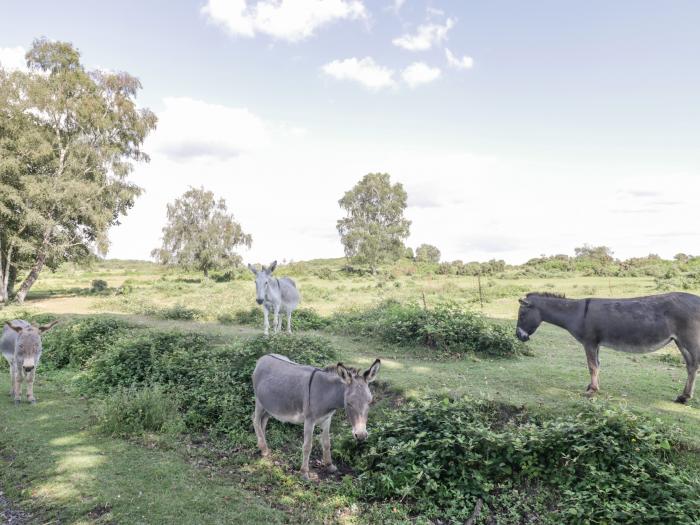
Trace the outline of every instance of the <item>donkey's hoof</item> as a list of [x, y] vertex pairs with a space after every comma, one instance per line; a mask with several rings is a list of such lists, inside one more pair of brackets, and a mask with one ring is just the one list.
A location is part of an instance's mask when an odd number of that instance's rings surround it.
[[33, 405], [36, 404], [36, 399], [29, 399], [28, 402]]
[[21, 400], [19, 399], [14, 399], [14, 404], [15, 406], [19, 406], [21, 402]]
[[261, 449], [261, 456], [264, 457], [268, 457], [270, 454], [270, 450], [266, 448], [267, 449]]
[[584, 395], [588, 397], [592, 397], [596, 395], [598, 391], [598, 390], [593, 388], [589, 386], [586, 390], [585, 389]]
[[310, 481], [309, 471], [307, 469], [306, 471], [302, 470], [300, 473], [302, 478], [307, 481]]
[[685, 394], [680, 394], [675, 400], [675, 402], [681, 404], [685, 404], [688, 402], [689, 398], [690, 397]]
[[339, 470], [338, 469], [334, 464], [329, 464], [331, 465], [326, 465], [325, 467], [328, 473], [335, 473]]

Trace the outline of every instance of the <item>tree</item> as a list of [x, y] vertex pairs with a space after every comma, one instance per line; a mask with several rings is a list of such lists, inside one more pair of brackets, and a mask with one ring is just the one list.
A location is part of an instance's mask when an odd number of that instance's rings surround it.
[[588, 245], [583, 245], [585, 246], [575, 248], [575, 258], [581, 260], [586, 260], [600, 263], [604, 265], [610, 264], [614, 261], [612, 249], [606, 246], [599, 246], [595, 247]]
[[107, 232], [133, 205], [141, 190], [127, 180], [135, 161], [149, 161], [141, 147], [148, 133], [155, 128], [157, 118], [150, 110], [136, 108], [135, 97], [142, 84], [129, 74], [86, 70], [80, 62], [80, 54], [70, 43], [37, 39], [26, 56], [29, 71], [8, 73], [0, 70], [0, 257], [0, 299], [6, 302], [20, 273], [26, 273], [15, 299], [22, 302], [46, 265], [53, 270], [64, 261], [81, 261], [97, 252], [104, 254], [108, 245]]
[[337, 229], [340, 235], [346, 257], [357, 264], [367, 264], [375, 274], [380, 263], [386, 261], [395, 261], [406, 253], [403, 242], [409, 235], [410, 221], [404, 218], [403, 214], [407, 204], [407, 195], [400, 182], [392, 185], [389, 174], [369, 173], [339, 200], [340, 207], [346, 211], [346, 217], [337, 221]]
[[416, 249], [415, 256], [416, 261], [421, 262], [439, 263], [441, 255], [439, 249], [434, 246], [427, 244], [422, 244]]
[[244, 245], [250, 247], [252, 243], [252, 236], [243, 232], [241, 225], [235, 221], [233, 215], [228, 214], [224, 199], [215, 200], [214, 194], [201, 188], [191, 188], [167, 207], [167, 224], [163, 229], [163, 238], [162, 247], [153, 250], [151, 255], [162, 264], [175, 264], [184, 268], [201, 270], [207, 277], [210, 270], [231, 266], [238, 266], [242, 258], [233, 250], [238, 246]]

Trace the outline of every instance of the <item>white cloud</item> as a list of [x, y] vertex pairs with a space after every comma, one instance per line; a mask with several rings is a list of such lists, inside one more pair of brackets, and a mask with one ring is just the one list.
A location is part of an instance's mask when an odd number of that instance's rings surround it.
[[455, 25], [455, 20], [448, 18], [444, 25], [436, 24], [426, 24], [419, 26], [416, 34], [406, 34], [392, 40], [393, 44], [404, 49], [411, 51], [422, 51], [427, 50], [446, 39], [448, 31]]
[[25, 57], [26, 51], [23, 47], [19, 46], [11, 47], [4, 48], [0, 47], [0, 65], [3, 69], [11, 71], [16, 70], [25, 71], [27, 70]]
[[187, 160], [200, 158], [219, 159], [226, 159], [259, 149], [268, 142], [266, 126], [260, 118], [244, 108], [235, 108], [207, 103], [189, 98], [170, 97], [164, 99], [165, 109], [158, 114], [159, 120], [157, 128], [149, 140], [147, 147], [172, 159]]
[[257, 33], [262, 33], [276, 38], [293, 42], [311, 37], [318, 28], [338, 20], [367, 18], [368, 14], [361, 0], [262, 0], [250, 5], [246, 0], [209, 0], [201, 11], [213, 22], [223, 26], [235, 35], [253, 37]]
[[406, 0], [393, 0], [393, 10], [397, 13], [400, 11], [404, 4]]
[[357, 82], [369, 89], [374, 90], [391, 87], [395, 85], [393, 78], [394, 72], [390, 69], [379, 65], [370, 57], [359, 59], [353, 57], [343, 60], [335, 60], [327, 64], [322, 67], [323, 72], [328, 75], [339, 80], [348, 80]]
[[450, 50], [446, 48], [445, 52], [448, 64], [451, 67], [462, 70], [471, 69], [473, 66], [474, 62], [473, 58], [466, 55], [458, 59]]
[[440, 77], [441, 73], [440, 68], [433, 68], [422, 62], [414, 62], [403, 70], [402, 75], [403, 80], [412, 88], [416, 87], [419, 85], [429, 83], [435, 81]]
[[[146, 190], [121, 225], [110, 230], [110, 257], [145, 258], [159, 243], [167, 205], [191, 186], [203, 186], [225, 199], [230, 210], [254, 239], [252, 250], [241, 251], [247, 263], [343, 256], [343, 250], [335, 231], [336, 220], [342, 216], [337, 200], [367, 172], [386, 172], [406, 187], [410, 198], [406, 216], [412, 221], [409, 245], [415, 247], [425, 242], [439, 247], [445, 260], [487, 260], [494, 257], [518, 264], [541, 254], [570, 253], [583, 243], [612, 246], [616, 256], [624, 258], [654, 252], [668, 258], [681, 251], [692, 253], [700, 238], [692, 228], [678, 228], [679, 224], [698, 224], [700, 211], [694, 200], [700, 189], [700, 173], [658, 172], [658, 168], [632, 164], [608, 166], [586, 158], [566, 166], [566, 180], [562, 179], [562, 164], [469, 154], [464, 148], [452, 149], [435, 144], [399, 147], [400, 140], [379, 143], [357, 139], [350, 141], [342, 134], [294, 131], [306, 122], [277, 123], [265, 120], [245, 110], [188, 99], [168, 99], [152, 144], [169, 144], [184, 132], [189, 144], [207, 144], [222, 137], [265, 135], [251, 146], [232, 139], [224, 155], [189, 155], [184, 163], [181, 156], [146, 145], [153, 162], [137, 165], [131, 179]], [[621, 213], [617, 210], [644, 208], [657, 201], [674, 202], [655, 214]], [[177, 117], [177, 126], [168, 122]]]

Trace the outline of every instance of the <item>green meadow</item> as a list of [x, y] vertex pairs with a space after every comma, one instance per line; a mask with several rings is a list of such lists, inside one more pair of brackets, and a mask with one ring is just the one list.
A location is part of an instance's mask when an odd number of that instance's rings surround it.
[[[271, 457], [262, 459], [255, 449], [252, 427], [247, 417], [226, 434], [205, 428], [169, 430], [155, 429], [122, 433], [100, 429], [101, 414], [114, 409], [104, 395], [87, 393], [81, 386], [90, 366], [55, 366], [48, 348], [35, 387], [38, 404], [15, 407], [5, 397], [0, 436], [1, 478], [6, 497], [38, 523], [446, 523], [463, 521], [461, 511], [427, 509], [416, 492], [403, 498], [370, 498], [360, 487], [367, 482], [347, 440], [351, 431], [341, 412], [334, 417], [333, 451], [341, 467], [338, 475], [326, 476], [316, 465], [317, 477], [306, 483], [298, 475], [301, 452], [301, 428], [270, 422]], [[369, 431], [401, 406], [425, 399], [465, 399], [513, 408], [538, 421], [609, 409], [640, 418], [672, 443], [662, 459], [685, 479], [700, 483], [700, 407], [695, 399], [685, 406], [672, 403], [685, 381], [686, 373], [677, 350], [670, 347], [648, 355], [630, 355], [602, 349], [601, 393], [591, 400], [582, 394], [588, 381], [584, 352], [564, 330], [545, 325], [533, 336], [524, 353], [508, 358], [492, 358], [477, 352], [458, 353], [414, 344], [390, 344], [374, 338], [325, 329], [306, 333], [321, 338], [333, 351], [334, 359], [365, 368], [378, 356], [382, 361], [377, 404], [371, 411]], [[247, 269], [209, 278], [141, 261], [103, 261], [85, 269], [66, 266], [56, 273], [43, 275], [22, 307], [10, 306], [0, 312], [4, 319], [17, 317], [60, 318], [65, 325], [92, 317], [121, 320], [133, 330], [202, 334], [214, 350], [249, 344], [263, 331], [254, 318], [254, 285]], [[626, 277], [582, 274], [523, 275], [517, 267], [482, 277], [442, 274], [406, 261], [383, 269], [376, 275], [347, 273], [340, 259], [283, 264], [277, 273], [294, 277], [302, 294], [302, 307], [326, 319], [396, 301], [430, 309], [449, 302], [514, 330], [518, 297], [531, 290], [564, 293], [569, 297], [637, 296], [658, 293], [669, 286], [657, 276]], [[577, 522], [575, 517], [566, 517], [536, 484], [498, 489], [515, 501], [512, 514], [494, 504], [472, 516], [474, 523], [536, 523]], [[579, 522], [604, 523], [629, 511], [616, 510]], [[0, 388], [9, 389], [8, 374], [2, 373]], [[320, 459], [320, 447], [315, 446], [311, 461]], [[93, 285], [96, 280], [106, 281], [106, 288]], [[251, 403], [241, 413], [253, 412]]]

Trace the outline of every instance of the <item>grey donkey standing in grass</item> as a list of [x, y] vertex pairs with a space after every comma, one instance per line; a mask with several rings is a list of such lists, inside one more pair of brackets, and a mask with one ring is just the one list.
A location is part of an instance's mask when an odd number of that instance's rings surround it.
[[352, 428], [353, 437], [361, 441], [367, 438], [367, 419], [372, 396], [368, 385], [376, 379], [380, 366], [380, 360], [376, 359], [370, 368], [361, 373], [340, 363], [322, 369], [295, 363], [283, 355], [269, 354], [258, 359], [252, 378], [255, 395], [255, 409], [253, 421], [259, 447], [263, 456], [269, 455], [265, 434], [265, 429], [270, 416], [280, 421], [304, 425], [303, 458], [301, 470], [302, 476], [308, 480], [310, 454], [315, 426], [320, 425], [322, 429], [323, 463], [331, 473], [337, 470], [332, 461], [330, 447], [330, 433], [331, 419], [337, 409], [344, 409]]
[[23, 377], [27, 385], [27, 398], [30, 403], [36, 403], [33, 391], [34, 380], [42, 352], [41, 335], [53, 327], [58, 321], [56, 320], [47, 325], [35, 326], [24, 320], [14, 320], [6, 322], [0, 340], [0, 350], [10, 366], [10, 379], [11, 389], [10, 394], [14, 399], [15, 404], [19, 404], [21, 399], [21, 384]]
[[272, 275], [277, 265], [275, 260], [268, 268], [264, 267], [259, 271], [249, 264], [248, 267], [255, 276], [256, 292], [256, 302], [263, 306], [264, 322], [264, 334], [269, 335], [269, 313], [273, 313], [274, 330], [276, 334], [281, 330], [282, 322], [280, 315], [280, 310], [287, 315], [287, 332], [291, 334], [291, 321], [292, 313], [296, 308], [300, 300], [300, 295], [293, 280], [287, 277], [277, 278]]
[[686, 403], [693, 395], [695, 381], [700, 361], [700, 297], [688, 293], [675, 292], [658, 295], [625, 299], [600, 299], [592, 298], [573, 300], [551, 293], [531, 293], [519, 300], [520, 305], [516, 335], [521, 341], [527, 341], [542, 322], [547, 322], [565, 329], [584, 346], [591, 379], [586, 391], [587, 395], [593, 394], [599, 390], [599, 347], [604, 346], [628, 353], [648, 353], [659, 349], [674, 341], [685, 360], [688, 375], [684, 390], [675, 400], [679, 403]]

